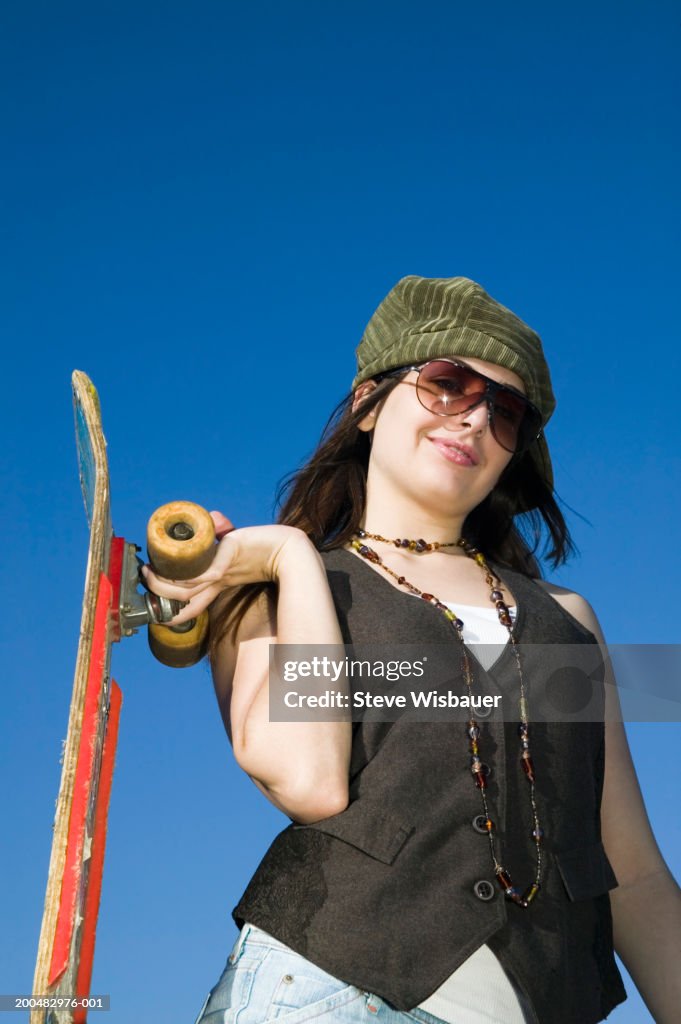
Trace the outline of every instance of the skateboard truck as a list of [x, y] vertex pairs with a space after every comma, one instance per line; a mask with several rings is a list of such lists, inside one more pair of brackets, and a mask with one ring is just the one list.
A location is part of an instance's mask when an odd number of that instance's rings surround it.
[[[186, 602], [160, 596], [147, 591], [141, 592], [137, 589], [141, 581], [139, 571], [143, 563], [138, 554], [140, 548], [134, 543], [124, 542], [119, 603], [119, 626], [121, 635], [128, 636], [133, 635], [141, 627], [151, 624], [167, 624], [185, 606]], [[173, 631], [186, 633], [194, 626], [196, 618], [185, 623], [172, 627]]]

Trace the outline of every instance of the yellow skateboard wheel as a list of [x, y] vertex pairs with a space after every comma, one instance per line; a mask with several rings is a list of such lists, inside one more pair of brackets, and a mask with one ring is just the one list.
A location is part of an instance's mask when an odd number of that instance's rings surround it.
[[157, 574], [168, 579], [185, 580], [201, 575], [210, 566], [214, 553], [215, 532], [213, 522], [208, 512], [200, 506], [185, 500], [166, 504], [155, 511], [149, 520], [147, 530], [147, 543], [150, 562]]
[[199, 661], [205, 655], [207, 647], [209, 616], [205, 610], [193, 621], [189, 629], [185, 631], [183, 627], [175, 628], [159, 624], [150, 624], [148, 630], [149, 646], [156, 659], [166, 666], [177, 668], [189, 667]]

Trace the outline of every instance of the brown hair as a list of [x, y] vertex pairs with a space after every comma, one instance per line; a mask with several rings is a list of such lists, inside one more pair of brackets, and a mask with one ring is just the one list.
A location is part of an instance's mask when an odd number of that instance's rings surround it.
[[[365, 396], [357, 410], [352, 410], [353, 393], [340, 402], [328, 421], [316, 450], [304, 466], [287, 477], [279, 489], [276, 503], [281, 507], [276, 522], [302, 529], [319, 550], [343, 547], [360, 525], [366, 498], [366, 481], [370, 449], [369, 434], [358, 427], [359, 422], [384, 399], [399, 382], [397, 378], [387, 378]], [[466, 539], [484, 552], [487, 558], [535, 578], [541, 575], [536, 553], [544, 535], [548, 534], [542, 555], [556, 567], [565, 562], [575, 549], [566, 522], [549, 486], [529, 452], [512, 458], [493, 490], [466, 518], [462, 529]], [[220, 641], [235, 628], [247, 609], [271, 584], [256, 583], [244, 586], [218, 603], [212, 616], [210, 652], [212, 658]], [[520, 513], [518, 509], [529, 508], [533, 511]]]

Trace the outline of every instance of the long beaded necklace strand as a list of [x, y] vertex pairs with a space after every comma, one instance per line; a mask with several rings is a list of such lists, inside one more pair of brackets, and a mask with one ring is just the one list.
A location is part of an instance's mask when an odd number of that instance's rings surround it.
[[518, 671], [520, 686], [519, 711], [520, 723], [518, 729], [521, 751], [521, 765], [529, 784], [529, 794], [533, 823], [531, 835], [536, 851], [536, 870], [534, 880], [523, 893], [514, 885], [509, 874], [497, 857], [497, 843], [495, 839], [495, 826], [490, 815], [486, 794], [488, 770], [480, 757], [480, 727], [472, 717], [466, 725], [471, 757], [470, 766], [475, 784], [480, 790], [484, 813], [484, 827], [488, 836], [496, 879], [506, 897], [522, 908], [527, 909], [541, 888], [542, 866], [541, 844], [544, 834], [539, 822], [535, 791], [535, 772], [529, 744], [529, 715], [519, 650], [513, 631], [513, 622], [501, 588], [502, 582], [491, 570], [483, 554], [463, 538], [455, 542], [441, 543], [397, 538], [393, 540], [360, 529], [353, 535], [351, 546], [363, 558], [379, 566], [412, 594], [431, 604], [445, 617], [456, 633], [461, 645], [463, 675], [470, 697], [472, 697], [473, 675], [463, 636], [464, 621], [433, 594], [422, 591], [404, 577], [385, 565], [378, 553], [362, 542], [366, 539], [378, 540], [419, 554], [437, 550], [443, 547], [461, 547], [466, 555], [475, 561], [485, 573], [485, 581], [490, 588], [490, 599], [496, 607], [500, 623], [507, 628]]

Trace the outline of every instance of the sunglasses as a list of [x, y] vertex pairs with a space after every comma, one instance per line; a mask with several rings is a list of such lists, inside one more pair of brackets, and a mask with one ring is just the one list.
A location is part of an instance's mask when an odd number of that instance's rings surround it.
[[398, 376], [413, 370], [419, 372], [416, 382], [402, 382], [415, 385], [419, 402], [429, 411], [441, 416], [450, 416], [465, 413], [486, 401], [491, 433], [500, 446], [511, 453], [518, 454], [528, 449], [541, 433], [542, 414], [519, 390], [498, 382], [455, 360], [445, 358], [432, 360], [419, 366], [408, 366], [377, 375], [376, 380]]

